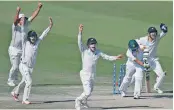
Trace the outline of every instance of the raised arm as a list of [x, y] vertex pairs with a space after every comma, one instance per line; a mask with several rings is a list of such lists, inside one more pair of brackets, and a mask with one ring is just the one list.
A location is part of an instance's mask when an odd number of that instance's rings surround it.
[[40, 11], [42, 7], [42, 3], [39, 2], [38, 5], [37, 9], [32, 13], [32, 16], [27, 20], [31, 22], [36, 18]]
[[21, 9], [20, 7], [17, 7], [16, 12], [16, 14], [14, 18], [14, 25], [16, 26], [18, 22], [19, 18], [19, 14]]
[[[25, 48], [27, 39], [27, 35], [25, 34], [24, 25], [24, 21], [22, 21], [21, 28], [22, 42], [22, 50], [23, 54], [22, 52], [22, 59], [25, 55]], [[24, 20], [23, 18], [22, 20]]]
[[107, 60], [112, 61], [123, 58], [123, 55], [121, 54], [117, 56], [110, 56], [102, 52], [100, 52], [100, 56], [104, 59]]
[[85, 49], [85, 47], [82, 42], [82, 38], [83, 26], [81, 23], [79, 26], [78, 40], [78, 45], [80, 52], [83, 52]]
[[48, 28], [45, 30], [44, 31], [39, 38], [40, 40], [44, 40], [43, 39], [48, 33], [51, 29], [53, 25], [53, 21], [51, 17], [49, 17], [49, 23], [50, 21]]
[[160, 28], [162, 32], [160, 33], [159, 37], [160, 39], [164, 37], [168, 31], [168, 29], [166, 25], [162, 23], [161, 22]]

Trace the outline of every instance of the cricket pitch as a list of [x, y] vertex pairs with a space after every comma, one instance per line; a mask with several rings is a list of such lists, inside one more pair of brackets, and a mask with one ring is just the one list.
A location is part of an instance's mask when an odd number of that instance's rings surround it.
[[[31, 97], [30, 99], [32, 103], [31, 105], [22, 105], [21, 102], [15, 102], [11, 96], [10, 91], [7, 93], [1, 93], [0, 96], [0, 108], [3, 109], [74, 109], [74, 99], [82, 93], [82, 86], [63, 86], [49, 85], [45, 85], [41, 86], [33, 85], [31, 93]], [[113, 95], [112, 92], [112, 87], [108, 86], [95, 86], [91, 97], [89, 98], [88, 103], [90, 107], [89, 110], [97, 110], [108, 109], [112, 110], [117, 109], [172, 109], [173, 107], [173, 93], [166, 93], [162, 94], [152, 93], [142, 93], [141, 99], [137, 100], [133, 99], [133, 94], [132, 92], [128, 93], [128, 97], [123, 98], [119, 95]], [[22, 93], [21, 93], [19, 98], [22, 99]]]

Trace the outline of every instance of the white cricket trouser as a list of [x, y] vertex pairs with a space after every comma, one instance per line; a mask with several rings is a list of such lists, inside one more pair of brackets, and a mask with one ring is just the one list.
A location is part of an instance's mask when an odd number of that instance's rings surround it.
[[[155, 86], [154, 84], [154, 88], [159, 88], [162, 83], [163, 80], [165, 75], [165, 71], [164, 73], [163, 70], [158, 60], [154, 60], [150, 62], [150, 66], [152, 70], [156, 73], [157, 76]], [[134, 74], [131, 81], [131, 84], [135, 82], [135, 79]]]
[[81, 71], [80, 72], [80, 76], [83, 87], [83, 92], [78, 98], [78, 99], [83, 101], [87, 101], [87, 99], [91, 94], [93, 90], [94, 84], [94, 74], [93, 73], [89, 73]]
[[141, 91], [143, 78], [143, 68], [138, 65], [138, 66], [132, 63], [127, 62], [126, 65], [126, 73], [125, 77], [124, 77], [121, 85], [119, 89], [121, 91], [122, 91], [126, 92], [129, 85], [132, 79], [132, 77], [135, 73], [135, 82], [134, 93], [134, 97], [135, 95], [139, 96], [141, 95]]
[[29, 99], [30, 91], [31, 91], [32, 79], [31, 75], [33, 70], [33, 68], [30, 68], [25, 65], [26, 64], [20, 63], [19, 68], [20, 71], [22, 75], [22, 79], [21, 82], [12, 90], [17, 94], [19, 94], [20, 89], [25, 81], [25, 85], [23, 97], [23, 101], [25, 101]]
[[10, 46], [8, 50], [9, 55], [11, 64], [12, 66], [9, 72], [9, 76], [8, 81], [11, 81], [18, 80], [18, 76], [19, 68], [20, 60], [22, 53], [22, 51], [14, 47]]
[[154, 84], [154, 88], [159, 88], [162, 83], [163, 80], [165, 76], [165, 74], [161, 66], [161, 65], [158, 60], [152, 60], [151, 62], [150, 60], [150, 65], [151, 69], [155, 72], [157, 76], [155, 86]]
[[135, 83], [135, 73], [132, 77], [131, 81], [129, 85], [129, 86]]

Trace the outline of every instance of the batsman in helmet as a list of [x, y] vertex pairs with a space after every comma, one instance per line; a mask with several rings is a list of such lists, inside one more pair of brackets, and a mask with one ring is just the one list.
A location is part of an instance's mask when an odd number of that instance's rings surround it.
[[120, 92], [122, 97], [125, 97], [126, 96], [126, 92], [129, 85], [131, 81], [133, 75], [135, 76], [135, 80], [134, 95], [134, 99], [139, 99], [141, 94], [142, 83], [143, 77], [143, 72], [144, 68], [148, 68], [146, 66], [148, 65], [144, 65], [143, 60], [143, 52], [136, 40], [130, 40], [128, 44], [128, 49], [126, 54], [128, 58], [126, 65], [126, 73], [121, 85], [119, 89]]
[[120, 59], [124, 56], [120, 55], [116, 56], [111, 56], [107, 55], [99, 50], [98, 51], [97, 47], [96, 47], [98, 43], [96, 39], [94, 38], [89, 38], [87, 41], [87, 47], [83, 45], [82, 40], [82, 36], [83, 26], [81, 23], [79, 26], [78, 42], [78, 46], [81, 54], [82, 62], [82, 70], [80, 72], [80, 76], [83, 87], [83, 92], [80, 96], [76, 98], [75, 103], [75, 108], [78, 110], [80, 110], [82, 105], [84, 108], [88, 108], [87, 101], [88, 98], [91, 94], [93, 90], [94, 85], [94, 81], [96, 72], [96, 65], [99, 58], [99, 57], [103, 57], [101, 58], [112, 61], [119, 59]]

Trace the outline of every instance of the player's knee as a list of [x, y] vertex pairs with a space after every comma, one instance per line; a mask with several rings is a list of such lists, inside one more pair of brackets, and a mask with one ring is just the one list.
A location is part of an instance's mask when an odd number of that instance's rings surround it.
[[125, 76], [123, 80], [123, 83], [131, 82], [132, 78], [128, 76]]
[[14, 67], [12, 67], [10, 71], [13, 73], [18, 72], [18, 68]]
[[166, 73], [167, 72], [160, 72], [158, 76], [159, 77], [165, 77]]
[[92, 92], [92, 89], [87, 91], [86, 90], [85, 94], [88, 98], [91, 94]]
[[19, 66], [17, 65], [13, 65], [12, 67], [13, 71], [18, 71], [19, 70]]
[[162, 73], [161, 76], [162, 78], [165, 77], [165, 73]]
[[28, 87], [32, 85], [32, 80], [26, 82], [26, 86], [28, 86]]
[[94, 91], [93, 90], [93, 87], [92, 87], [90, 92]]
[[88, 98], [91, 94], [91, 90], [90, 92], [87, 92], [86, 95]]

